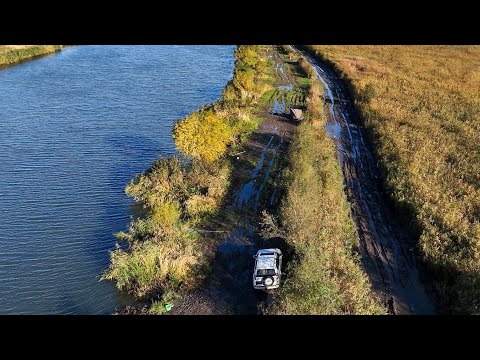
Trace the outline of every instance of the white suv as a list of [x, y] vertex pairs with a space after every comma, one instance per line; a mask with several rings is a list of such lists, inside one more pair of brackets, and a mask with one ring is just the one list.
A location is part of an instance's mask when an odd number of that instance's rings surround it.
[[275, 289], [280, 286], [282, 258], [282, 252], [278, 249], [263, 249], [258, 251], [254, 257], [255, 259], [255, 264], [253, 276], [253, 288], [260, 290], [266, 290]]

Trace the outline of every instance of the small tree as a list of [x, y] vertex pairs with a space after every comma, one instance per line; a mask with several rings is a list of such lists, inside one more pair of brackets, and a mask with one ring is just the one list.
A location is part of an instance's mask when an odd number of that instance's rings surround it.
[[231, 137], [230, 129], [222, 120], [210, 110], [195, 113], [176, 123], [173, 131], [173, 135], [177, 148], [181, 151], [183, 155], [198, 159], [207, 162], [212, 162], [218, 159], [225, 153], [227, 144]]

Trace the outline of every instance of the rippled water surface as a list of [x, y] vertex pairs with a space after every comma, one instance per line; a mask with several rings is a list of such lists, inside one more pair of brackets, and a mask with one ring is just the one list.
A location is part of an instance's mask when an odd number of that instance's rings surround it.
[[62, 52], [0, 70], [0, 314], [109, 314], [119, 305], [129, 301], [118, 294], [112, 283], [98, 281], [99, 276], [109, 263], [108, 252], [116, 246], [113, 233], [126, 229], [133, 208], [131, 200], [124, 195], [124, 187], [134, 175], [144, 170], [160, 155], [169, 155], [175, 152], [171, 132], [173, 122], [204, 104], [218, 99], [225, 84], [233, 77], [233, 46], [79, 46], [65, 48]]

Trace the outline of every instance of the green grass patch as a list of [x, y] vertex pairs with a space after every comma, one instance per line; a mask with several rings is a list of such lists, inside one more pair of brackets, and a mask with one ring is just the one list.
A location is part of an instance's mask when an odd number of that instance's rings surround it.
[[374, 298], [368, 278], [361, 268], [359, 255], [356, 253], [357, 239], [354, 231], [355, 227], [349, 215], [349, 206], [344, 195], [342, 174], [336, 159], [334, 146], [323, 128], [310, 124], [304, 124], [298, 127], [289, 152], [289, 165], [284, 174], [286, 185], [286, 195], [281, 204], [280, 219], [286, 239], [295, 248], [296, 258], [289, 265], [286, 271], [288, 275], [284, 285], [277, 293], [271, 313], [280, 314], [385, 314], [385, 310]]

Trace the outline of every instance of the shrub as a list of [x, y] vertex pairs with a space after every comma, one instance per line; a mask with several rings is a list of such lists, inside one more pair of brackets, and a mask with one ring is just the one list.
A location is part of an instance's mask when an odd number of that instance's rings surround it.
[[191, 279], [190, 275], [194, 266], [200, 263], [202, 259], [201, 255], [198, 251], [194, 251], [193, 245], [187, 241], [170, 241], [166, 240], [161, 242], [146, 241], [137, 245], [130, 251], [119, 249], [111, 253], [111, 264], [109, 270], [104, 274], [103, 279], [114, 280], [119, 290], [125, 291], [139, 298], [144, 297], [151, 294], [159, 289], [166, 289], [184, 282], [188, 283]]
[[178, 157], [164, 158], [159, 159], [144, 173], [138, 176], [127, 185], [125, 191], [127, 195], [132, 197], [137, 201], [141, 202], [150, 209], [161, 206], [167, 201], [182, 201], [187, 191], [184, 179], [186, 175], [185, 171], [182, 167]]
[[368, 83], [362, 91], [360, 92], [358, 97], [360, 102], [369, 103], [376, 95], [375, 86], [371, 83]]
[[310, 64], [304, 57], [300, 57], [298, 61], [299, 66], [310, 79], [314, 79], [316, 77], [316, 73], [315, 72], [312, 68]]
[[180, 207], [179, 203], [175, 201], [167, 200], [163, 203], [155, 206], [152, 210], [150, 218], [154, 229], [157, 233], [163, 234], [172, 232], [173, 228], [176, 226], [180, 219], [181, 214]]
[[217, 206], [215, 199], [210, 197], [199, 195], [194, 195], [186, 201], [186, 209], [189, 216], [193, 218], [204, 215], [209, 214], [216, 210]]
[[211, 162], [216, 160], [222, 156], [225, 152], [226, 148], [231, 136], [230, 130], [226, 123], [222, 120], [210, 110], [195, 113], [176, 123], [173, 132], [174, 139], [177, 147], [184, 155], [207, 162]]

